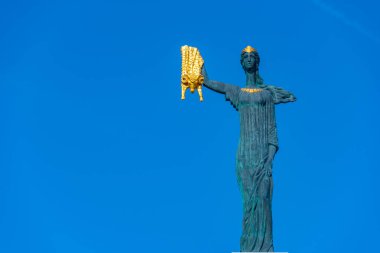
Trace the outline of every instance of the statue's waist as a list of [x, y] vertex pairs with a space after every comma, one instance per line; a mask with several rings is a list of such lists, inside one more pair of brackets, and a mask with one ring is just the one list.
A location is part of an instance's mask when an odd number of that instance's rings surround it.
[[236, 157], [237, 161], [243, 165], [249, 165], [253, 167], [257, 167], [256, 166], [264, 163], [268, 155], [268, 150], [266, 149], [256, 149], [252, 150], [248, 149], [241, 150], [239, 149]]
[[268, 139], [269, 133], [269, 131], [265, 131], [264, 129], [260, 131], [260, 130], [247, 129], [247, 130], [242, 129], [240, 132], [240, 140], [243, 141], [261, 140], [263, 140]]
[[269, 144], [268, 146], [268, 142], [269, 143], [268, 139], [257, 139], [251, 138], [253, 139], [249, 139], [243, 138], [245, 139], [240, 138], [238, 146], [239, 153], [246, 152], [267, 152]]

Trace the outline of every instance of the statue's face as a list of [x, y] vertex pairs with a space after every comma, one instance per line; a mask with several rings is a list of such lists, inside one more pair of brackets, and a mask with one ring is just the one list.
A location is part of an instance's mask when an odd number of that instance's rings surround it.
[[251, 53], [244, 53], [242, 61], [242, 65], [244, 69], [250, 71], [248, 70], [253, 70], [255, 66], [255, 60], [256, 62], [255, 56], [253, 52], [249, 52]]

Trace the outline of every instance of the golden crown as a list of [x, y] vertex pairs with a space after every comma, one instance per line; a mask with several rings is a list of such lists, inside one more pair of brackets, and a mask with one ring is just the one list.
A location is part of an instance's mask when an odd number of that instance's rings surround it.
[[243, 53], [241, 54], [245, 53], [257, 52], [257, 50], [249, 45], [247, 47], [243, 49], [241, 53]]

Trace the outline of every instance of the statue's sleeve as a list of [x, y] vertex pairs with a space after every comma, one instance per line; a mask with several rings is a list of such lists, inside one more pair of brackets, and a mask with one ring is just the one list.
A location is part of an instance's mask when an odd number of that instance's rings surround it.
[[225, 96], [226, 100], [231, 102], [232, 106], [237, 110], [238, 110], [239, 97], [240, 91], [240, 87], [232, 85], [228, 85], [226, 89]]
[[275, 104], [292, 102], [296, 101], [296, 97], [290, 92], [281, 88], [269, 85], [265, 87], [271, 91], [273, 99]]
[[211, 80], [205, 79], [204, 85], [208, 88], [222, 94], [225, 94], [226, 100], [230, 101], [233, 106], [237, 111], [237, 107], [239, 99], [240, 87], [238, 86], [233, 85], [220, 82]]

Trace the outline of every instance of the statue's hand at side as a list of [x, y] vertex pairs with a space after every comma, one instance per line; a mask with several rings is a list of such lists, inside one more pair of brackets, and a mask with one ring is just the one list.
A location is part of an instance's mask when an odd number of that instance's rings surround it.
[[272, 174], [272, 166], [274, 157], [277, 151], [277, 147], [273, 145], [269, 145], [268, 149], [268, 155], [265, 160], [264, 165], [264, 170], [266, 173], [266, 175], [270, 177]]
[[269, 161], [269, 160], [265, 162], [264, 167], [265, 172], [268, 177], [271, 177], [272, 175], [272, 161]]

